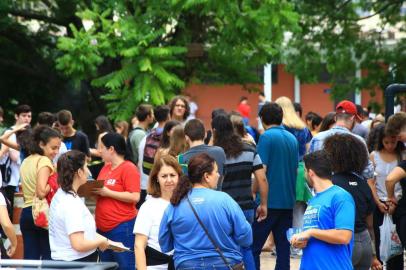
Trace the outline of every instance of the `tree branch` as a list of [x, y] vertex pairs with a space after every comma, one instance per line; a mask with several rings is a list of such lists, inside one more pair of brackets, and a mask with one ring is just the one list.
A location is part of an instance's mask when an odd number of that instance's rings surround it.
[[375, 16], [381, 13], [391, 6], [394, 5], [400, 4], [397, 2], [390, 2], [380, 8], [379, 10], [372, 14], [367, 16], [356, 19], [356, 21], [359, 21], [367, 19]]
[[67, 23], [63, 20], [60, 20], [56, 18], [47, 16], [42, 14], [36, 13], [26, 10], [10, 10], [7, 12], [11, 15], [21, 17], [28, 19], [33, 19], [46, 22], [55, 24], [63, 26], [67, 25], [65, 24]]

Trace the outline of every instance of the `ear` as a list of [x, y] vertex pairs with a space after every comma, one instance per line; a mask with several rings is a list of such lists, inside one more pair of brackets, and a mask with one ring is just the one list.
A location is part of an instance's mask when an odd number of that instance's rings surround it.
[[191, 141], [189, 137], [187, 136], [189, 135], [185, 135], [185, 139], [188, 144], [190, 144]]
[[14, 114], [15, 118], [15, 120], [18, 120], [18, 115], [16, 114]]
[[71, 125], [74, 126], [75, 121], [72, 119], [71, 121]]
[[39, 146], [42, 150], [45, 146], [45, 145], [41, 140], [39, 143]]

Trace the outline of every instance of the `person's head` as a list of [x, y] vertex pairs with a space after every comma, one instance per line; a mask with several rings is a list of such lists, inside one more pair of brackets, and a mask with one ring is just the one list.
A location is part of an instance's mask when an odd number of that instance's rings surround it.
[[62, 110], [57, 113], [58, 127], [63, 135], [65, 136], [69, 136], [73, 129], [74, 120], [73, 119], [71, 112], [67, 110]]
[[181, 96], [176, 96], [170, 101], [169, 105], [170, 109], [170, 114], [172, 119], [180, 121], [185, 121], [189, 115], [190, 113], [190, 107], [188, 102], [185, 97]]
[[152, 123], [154, 119], [153, 112], [153, 107], [149, 104], [142, 104], [138, 106], [136, 110], [135, 115], [137, 117], [138, 121], [143, 123], [150, 124]]
[[320, 115], [314, 112], [311, 111], [306, 114], [305, 119], [307, 127], [312, 131], [317, 130], [320, 128], [321, 123], [323, 119]]
[[283, 124], [288, 127], [291, 128], [300, 129], [300, 130], [305, 128], [306, 127], [304, 123], [301, 119], [296, 112], [294, 107], [293, 104], [289, 98], [282, 96], [275, 100], [275, 104], [276, 103], [282, 108], [283, 112]]
[[265, 102], [266, 100], [264, 92], [260, 92], [258, 97], [260, 102]]
[[101, 139], [101, 143], [99, 147], [99, 151], [103, 160], [106, 162], [110, 162], [117, 156], [126, 159], [128, 158], [128, 153], [126, 147], [126, 143], [124, 138], [122, 135], [115, 133], [109, 132], [104, 135]]
[[56, 115], [52, 113], [48, 112], [41, 112], [38, 114], [37, 121], [38, 125], [46, 125], [50, 127], [52, 127], [57, 120]]
[[399, 112], [389, 117], [386, 127], [386, 133], [390, 136], [397, 136], [399, 141], [406, 142], [406, 113], [404, 112]]
[[227, 115], [227, 112], [222, 108], [217, 108], [213, 110], [211, 114], [211, 119], [214, 119], [217, 115], [224, 114], [222, 115]]
[[127, 121], [120, 120], [122, 121], [116, 121], [114, 125], [116, 133], [120, 134], [121, 135], [125, 138], [129, 137], [128, 136], [129, 130], [129, 125]]
[[329, 154], [324, 150], [320, 150], [311, 153], [304, 156], [303, 159], [305, 165], [306, 173], [306, 178], [307, 182], [310, 187], [314, 187], [315, 180], [316, 181], [330, 180], [332, 175], [332, 171], [331, 160]]
[[188, 147], [187, 148], [187, 144], [185, 136], [184, 129], [182, 125], [176, 125], [171, 131], [170, 142], [169, 146], [169, 150], [168, 154], [173, 155], [171, 156], [176, 156], [186, 151]]
[[58, 160], [57, 167], [58, 178], [57, 181], [59, 185], [62, 190], [75, 196], [76, 191], [74, 190], [73, 185], [76, 185], [76, 188], [82, 184], [86, 183], [87, 179], [90, 174], [87, 164], [86, 160], [87, 158], [85, 154], [79, 151], [75, 150], [71, 150], [61, 155]]
[[186, 124], [184, 128], [184, 132], [186, 137], [186, 140], [188, 143], [196, 141], [203, 141], [205, 137], [205, 129], [204, 125], [202, 121], [198, 119], [190, 119]]
[[241, 98], [240, 96], [240, 103], [245, 104], [249, 103], [248, 102], [248, 98], [246, 96], [242, 96]]
[[159, 123], [163, 123], [167, 121], [168, 121], [170, 114], [169, 116], [170, 108], [166, 105], [159, 105], [161, 106], [157, 106], [153, 109], [155, 120]]
[[355, 118], [358, 123], [360, 123], [364, 120], [366, 112], [365, 112], [363, 107], [361, 105], [357, 104], [356, 107], [357, 111], [357, 115], [360, 116]]
[[242, 116], [237, 114], [231, 114], [230, 117], [233, 127], [235, 133], [242, 138], [243, 138], [246, 136], [247, 132], [245, 128]]
[[25, 124], [29, 124], [31, 123], [32, 115], [32, 111], [30, 106], [28, 105], [23, 104], [18, 106], [17, 106], [14, 112], [15, 120], [16, 125]]
[[149, 175], [147, 190], [147, 193], [156, 198], [160, 197], [164, 194], [172, 194], [178, 183], [179, 178], [182, 176], [182, 169], [178, 162], [176, 158], [170, 155], [162, 155], [159, 159], [155, 160], [154, 164]]
[[337, 125], [338, 124], [343, 125], [349, 129], [350, 130], [352, 130], [355, 125], [356, 122], [361, 120], [361, 118], [358, 114], [356, 106], [353, 102], [346, 100], [342, 100], [344, 101], [339, 102], [336, 107], [336, 116], [335, 116]]
[[368, 152], [363, 141], [351, 134], [336, 134], [327, 138], [324, 144], [324, 150], [327, 151], [331, 158], [332, 170], [335, 173], [353, 172], [361, 175], [368, 162]]
[[96, 129], [98, 133], [99, 134], [107, 132], [113, 132], [113, 129], [109, 120], [106, 116], [102, 115], [96, 117], [95, 122]]
[[369, 152], [376, 151], [380, 151], [385, 150], [386, 152], [393, 153], [393, 152], [400, 156], [402, 152], [405, 148], [404, 144], [402, 142], [398, 141], [396, 136], [387, 135], [385, 132], [385, 124], [380, 124], [371, 130], [369, 134], [367, 143]]
[[276, 103], [275, 102], [271, 102], [263, 105], [259, 113], [260, 118], [264, 126], [264, 127], [274, 125], [281, 125], [282, 123], [283, 115], [283, 111], [281, 107]]
[[229, 117], [225, 115], [218, 115], [212, 120], [211, 124], [213, 131], [213, 144], [216, 146], [222, 147], [227, 157], [235, 157], [239, 155], [243, 150], [243, 143], [241, 137], [235, 134], [233, 126], [231, 121]]
[[336, 122], [335, 115], [336, 117], [336, 113], [335, 112], [331, 112], [324, 116], [324, 117], [320, 125], [319, 133], [320, 132], [326, 131], [328, 130], [334, 126]]
[[193, 186], [193, 185], [198, 184], [208, 188], [215, 189], [219, 178], [218, 168], [216, 163], [214, 159], [206, 153], [202, 153], [194, 156], [189, 160], [188, 167], [188, 175], [181, 178], [177, 186], [174, 191], [170, 202], [174, 205], [178, 205], [179, 203]]
[[370, 127], [370, 129], [372, 129], [381, 124], [385, 123], [385, 119], [383, 115], [382, 114], [378, 114], [371, 122]]
[[161, 148], [168, 148], [170, 145], [170, 138], [173, 132], [174, 131], [172, 131], [175, 126], [181, 125], [182, 124], [178, 121], [174, 120], [171, 120], [165, 123], [164, 127], [161, 140]]
[[31, 143], [29, 151], [32, 154], [37, 154], [42, 155], [47, 157], [52, 161], [59, 152], [59, 150], [61, 143], [61, 137], [60, 133], [56, 130], [50, 127], [43, 125], [41, 125], [34, 128], [33, 130]]
[[303, 110], [301, 104], [297, 102], [296, 102], [293, 104], [295, 112], [299, 118], [301, 118], [303, 113]]

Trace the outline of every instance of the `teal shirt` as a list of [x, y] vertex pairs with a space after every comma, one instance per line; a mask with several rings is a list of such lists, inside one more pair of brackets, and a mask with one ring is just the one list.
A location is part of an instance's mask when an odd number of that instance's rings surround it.
[[257, 151], [260, 156], [263, 163], [266, 167], [266, 173], [269, 187], [268, 198], [268, 208], [275, 209], [293, 209], [295, 202], [296, 188], [295, 190], [298, 165], [299, 153], [298, 143], [296, 138], [282, 126], [268, 128], [260, 137], [257, 146]]

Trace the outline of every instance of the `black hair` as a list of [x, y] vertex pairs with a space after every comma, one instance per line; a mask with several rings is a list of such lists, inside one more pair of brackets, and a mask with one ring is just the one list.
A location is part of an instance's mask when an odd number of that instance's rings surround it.
[[160, 147], [163, 148], [168, 148], [170, 145], [170, 138], [168, 134], [172, 129], [174, 127], [181, 124], [180, 122], [175, 120], [170, 120], [172, 121], [168, 121], [164, 126], [161, 140], [161, 144]]
[[214, 138], [213, 143], [217, 146], [222, 147], [225, 153], [227, 158], [237, 157], [243, 150], [244, 146], [241, 137], [234, 132], [233, 124], [228, 116], [224, 115], [218, 115], [212, 120], [211, 125], [214, 132]]
[[62, 190], [75, 196], [76, 196], [72, 188], [73, 181], [75, 175], [79, 169], [83, 168], [86, 163], [86, 155], [79, 151], [75, 150], [71, 150], [61, 155], [58, 160], [57, 165], [57, 170], [58, 176], [57, 180], [58, 184]]
[[259, 115], [262, 121], [263, 121], [265, 125], [281, 125], [283, 118], [283, 111], [281, 107], [281, 106], [274, 102], [270, 102], [263, 105], [259, 113]]
[[186, 124], [184, 128], [184, 132], [190, 139], [192, 141], [204, 140], [205, 136], [205, 130], [204, 125], [202, 121], [198, 119], [190, 119]]
[[363, 141], [351, 134], [336, 134], [327, 138], [324, 143], [324, 148], [329, 154], [331, 158], [332, 169], [334, 173], [342, 173], [346, 172], [349, 173], [353, 172], [361, 175], [368, 162], [368, 152], [365, 145]]
[[323, 179], [331, 179], [332, 173], [331, 159], [329, 153], [324, 150], [319, 150], [306, 155], [303, 158], [304, 163], [307, 170], [311, 169], [312, 170], [314, 171], [317, 176]]
[[300, 103], [295, 102], [293, 105], [296, 112], [298, 112], [300, 117], [302, 117], [302, 113], [303, 111], [302, 107]]
[[48, 143], [52, 138], [61, 138], [61, 137], [60, 133], [56, 130], [48, 126], [42, 125], [35, 127], [32, 134], [32, 140], [29, 146], [28, 147], [28, 152], [31, 154], [38, 154], [42, 155], [44, 154], [42, 149], [40, 146], [41, 141], [44, 145]]
[[158, 123], [166, 121], [169, 117], [169, 114], [170, 110], [169, 106], [165, 105], [161, 105], [156, 107], [155, 107], [153, 111], [154, 111], [154, 115], [155, 119]]
[[[385, 129], [386, 125], [383, 123], [377, 126], [370, 131], [367, 142], [368, 150], [369, 152], [376, 151], [380, 151], [384, 149], [383, 140], [386, 136], [390, 136], [392, 135], [387, 135]], [[402, 142], [398, 141], [396, 146], [395, 151], [398, 157], [399, 160], [401, 157], [402, 152], [405, 150], [405, 146]]]
[[125, 140], [123, 136], [117, 133], [109, 132], [108, 131], [101, 139], [102, 142], [106, 148], [113, 147], [115, 151], [118, 155], [123, 156], [125, 160], [130, 160], [130, 154], [128, 149], [127, 149]]
[[95, 123], [98, 127], [98, 129], [97, 133], [100, 134], [106, 132], [114, 132], [114, 131], [111, 124], [109, 120], [106, 116], [102, 115], [101, 115], [97, 117], [96, 116]]
[[17, 106], [15, 110], [14, 109], [14, 113], [17, 115], [20, 115], [22, 113], [28, 113], [32, 111], [31, 107], [29, 105], [23, 104], [18, 106]]
[[39, 125], [46, 125], [50, 127], [52, 127], [54, 123], [57, 119], [56, 115], [50, 112], [40, 112], [37, 117], [37, 121]]
[[227, 112], [222, 108], [216, 108], [218, 109], [214, 109], [211, 114], [211, 119], [214, 119], [217, 115], [224, 114], [222, 115], [227, 115]]
[[335, 124], [336, 120], [335, 119], [336, 113], [334, 112], [330, 112], [324, 117], [321, 123], [319, 132], [323, 132], [324, 131], [329, 130], [331, 125]]

